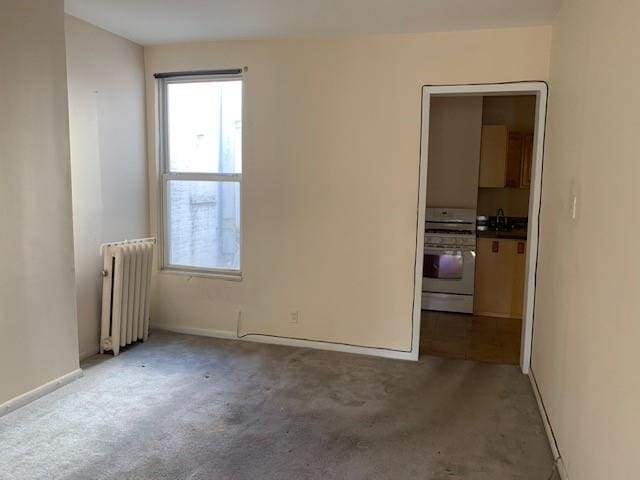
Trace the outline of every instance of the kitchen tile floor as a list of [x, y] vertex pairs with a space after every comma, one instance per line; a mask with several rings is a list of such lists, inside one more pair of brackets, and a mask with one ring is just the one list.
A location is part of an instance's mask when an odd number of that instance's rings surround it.
[[463, 314], [427, 311], [422, 311], [420, 348], [421, 354], [431, 355], [450, 358], [467, 359], [481, 362], [518, 365], [520, 360], [521, 324], [521, 319], [513, 319], [485, 317]]

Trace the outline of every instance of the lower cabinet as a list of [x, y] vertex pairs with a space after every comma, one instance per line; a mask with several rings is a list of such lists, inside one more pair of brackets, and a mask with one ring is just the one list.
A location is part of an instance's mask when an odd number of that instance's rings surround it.
[[483, 238], [477, 238], [477, 248], [475, 278], [474, 313], [478, 315], [515, 318], [522, 318], [523, 306], [526, 247], [526, 241], [522, 240]]

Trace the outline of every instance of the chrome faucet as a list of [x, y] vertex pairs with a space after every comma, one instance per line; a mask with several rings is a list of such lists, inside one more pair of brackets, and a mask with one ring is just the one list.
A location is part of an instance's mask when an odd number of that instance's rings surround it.
[[496, 230], [498, 230], [500, 226], [501, 222], [503, 224], [505, 229], [507, 228], [507, 220], [505, 216], [504, 211], [502, 208], [498, 208], [496, 216]]

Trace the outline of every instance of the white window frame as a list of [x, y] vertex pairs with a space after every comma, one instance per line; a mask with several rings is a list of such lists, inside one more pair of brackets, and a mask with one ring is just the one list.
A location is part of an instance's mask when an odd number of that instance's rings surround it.
[[[159, 190], [160, 194], [159, 203], [159, 236], [160, 270], [164, 272], [210, 277], [233, 280], [242, 280], [243, 245], [243, 209], [244, 201], [242, 177], [243, 173], [171, 172], [168, 146], [169, 138], [167, 108], [167, 88], [169, 84], [195, 83], [215, 81], [242, 81], [242, 129], [241, 133], [242, 153], [242, 160], [244, 156], [244, 82], [241, 73], [235, 74], [214, 74], [186, 73], [180, 75], [157, 78], [158, 96], [158, 127], [159, 171]], [[171, 264], [169, 260], [169, 246], [168, 217], [169, 213], [168, 196], [168, 182], [174, 180], [211, 181], [238, 183], [240, 192], [240, 207], [239, 211], [240, 229], [239, 247], [240, 251], [239, 269], [223, 269]], [[243, 172], [245, 162], [241, 162]]]

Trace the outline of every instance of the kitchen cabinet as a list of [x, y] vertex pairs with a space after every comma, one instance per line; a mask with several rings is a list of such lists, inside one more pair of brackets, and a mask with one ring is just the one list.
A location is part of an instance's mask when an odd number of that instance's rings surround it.
[[534, 135], [530, 133], [524, 135], [523, 140], [523, 144], [521, 176], [521, 181], [520, 185], [523, 187], [529, 187], [531, 182], [532, 167], [533, 155], [533, 149]]
[[483, 125], [481, 136], [480, 162], [479, 185], [480, 188], [501, 188], [505, 186], [506, 170], [506, 163], [508, 132], [506, 126], [500, 125]]
[[526, 251], [526, 240], [483, 238], [477, 238], [477, 247], [474, 296], [474, 315], [514, 318], [522, 318]]
[[521, 173], [523, 150], [523, 135], [518, 132], [509, 132], [506, 149], [506, 165], [505, 186], [508, 187], [516, 188], [520, 187], [521, 179]]
[[533, 134], [510, 131], [503, 125], [484, 125], [482, 129], [480, 159], [479, 188], [524, 188], [530, 185], [533, 145]]

